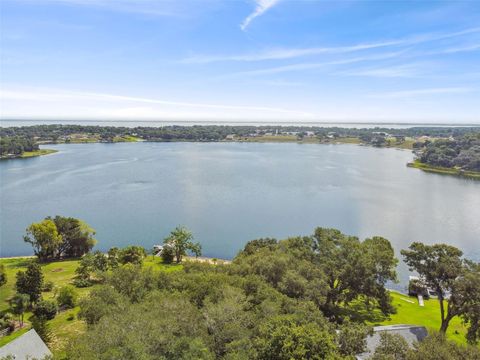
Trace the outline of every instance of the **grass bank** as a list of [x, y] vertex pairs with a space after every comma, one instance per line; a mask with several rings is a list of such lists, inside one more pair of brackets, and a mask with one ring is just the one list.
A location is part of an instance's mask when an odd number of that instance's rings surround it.
[[418, 160], [416, 160], [407, 164], [407, 166], [425, 171], [439, 174], [459, 176], [462, 177], [480, 180], [480, 172], [470, 171], [465, 171], [460, 169], [452, 168], [439, 167], [433, 166], [423, 163]]

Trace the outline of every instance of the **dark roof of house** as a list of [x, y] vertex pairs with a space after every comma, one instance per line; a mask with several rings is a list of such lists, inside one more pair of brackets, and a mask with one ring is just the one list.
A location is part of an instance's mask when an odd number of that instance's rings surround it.
[[380, 332], [387, 332], [391, 334], [397, 334], [402, 336], [407, 342], [411, 346], [415, 342], [419, 342], [423, 340], [428, 334], [426, 328], [422, 326], [412, 325], [391, 325], [387, 326], [382, 326], [374, 327], [374, 334], [367, 337], [367, 351], [361, 354], [357, 355], [357, 359], [361, 360], [369, 358], [375, 351], [375, 350], [380, 343]]
[[23, 360], [35, 358], [36, 359], [42, 359], [47, 356], [51, 356], [52, 354], [48, 348], [33, 328], [31, 330], [0, 348], [0, 359], [9, 356], [7, 355], [13, 356], [15, 360]]

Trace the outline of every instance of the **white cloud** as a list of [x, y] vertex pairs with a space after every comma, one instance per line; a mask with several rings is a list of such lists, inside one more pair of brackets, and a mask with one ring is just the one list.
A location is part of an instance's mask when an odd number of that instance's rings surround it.
[[[0, 101], [2, 109], [1, 117], [50, 116], [64, 116], [71, 118], [73, 114], [89, 116], [135, 118], [149, 118], [162, 117], [183, 118], [201, 115], [207, 117], [228, 117], [255, 116], [271, 118], [280, 117], [296, 117], [307, 118], [313, 115], [309, 113], [277, 107], [240, 105], [232, 105], [174, 101], [151, 98], [127, 96], [122, 95], [53, 89], [34, 88], [26, 89], [7, 89], [3, 88], [0, 92]], [[33, 109], [31, 113], [23, 109]]]
[[425, 64], [406, 64], [404, 65], [372, 68], [360, 69], [356, 69], [338, 72], [337, 71], [336, 75], [347, 76], [370, 77], [387, 78], [399, 78], [420, 77], [424, 72]]
[[246, 29], [249, 25], [256, 17], [260, 16], [277, 4], [278, 4], [280, 0], [255, 0], [256, 6], [256, 7], [253, 13], [252, 13], [246, 18], [244, 20], [241, 24], [240, 27], [242, 31], [245, 31]]
[[307, 70], [317, 69], [326, 68], [324, 67], [343, 65], [367, 61], [374, 61], [388, 59], [397, 57], [404, 52], [394, 52], [390, 53], [375, 55], [343, 59], [325, 62], [311, 63], [302, 63], [280, 66], [255, 70], [239, 72], [225, 76], [227, 77], [252, 76], [274, 74]]
[[475, 90], [471, 88], [459, 87], [445, 87], [441, 88], [435, 88], [415, 89], [398, 91], [379, 93], [381, 94], [373, 94], [369, 97], [382, 98], [393, 98], [391, 99], [400, 98], [408, 98], [420, 96], [424, 96], [442, 94], [457, 94], [473, 92]]
[[[256, 53], [225, 55], [195, 55], [187, 57], [180, 62], [184, 63], [202, 63], [225, 62], [231, 61], [238, 62], [252, 62], [270, 60], [283, 60], [306, 56], [324, 54], [337, 54], [354, 52], [379, 48], [397, 46], [411, 46], [424, 43], [443, 40], [478, 33], [480, 32], [480, 27], [466, 29], [461, 31], [445, 33], [433, 33], [417, 35], [405, 38], [396, 39], [367, 43], [361, 43], [352, 45], [328, 47], [285, 48], [267, 49]], [[479, 45], [472, 45], [468, 46], [447, 49], [433, 53], [435, 54], [446, 52], [474, 51], [477, 50]]]

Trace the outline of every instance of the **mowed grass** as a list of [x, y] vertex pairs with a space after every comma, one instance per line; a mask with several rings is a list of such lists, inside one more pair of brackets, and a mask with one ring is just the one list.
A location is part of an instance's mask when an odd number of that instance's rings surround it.
[[[440, 306], [438, 301], [435, 297], [424, 301], [424, 307], [419, 306], [417, 298], [405, 295], [395, 292], [391, 292], [391, 296], [393, 297], [393, 303], [398, 312], [390, 316], [390, 318], [382, 321], [371, 322], [372, 325], [382, 325], [405, 324], [425, 326], [429, 332], [438, 331], [440, 327]], [[447, 333], [448, 338], [462, 344], [466, 343], [465, 337], [467, 330], [459, 317], [456, 317], [451, 320]]]
[[38, 149], [40, 150], [32, 151], [27, 151], [23, 152], [20, 156], [20, 158], [27, 158], [50, 154], [58, 152], [58, 150], [48, 149]]
[[[74, 308], [66, 310], [58, 313], [56, 317], [48, 322], [53, 338], [51, 342], [48, 346], [55, 356], [63, 359], [68, 343], [86, 330], [86, 325], [83, 321], [78, 319], [78, 313], [80, 309], [78, 306]], [[42, 292], [43, 299], [55, 299], [56, 290], [65, 285], [71, 285], [75, 275], [75, 271], [79, 264], [79, 260], [67, 260], [63, 261], [56, 261], [40, 265], [44, 276], [44, 281], [52, 281], [54, 284], [54, 289], [49, 292]], [[25, 271], [28, 262], [35, 259], [26, 257], [24, 258], [8, 258], [0, 259], [0, 264], [4, 264], [7, 272], [8, 282], [0, 289], [0, 311], [5, 311], [9, 309], [9, 299], [15, 295], [15, 276], [17, 272], [21, 270]], [[148, 256], [144, 261], [143, 266], [158, 271], [177, 271], [183, 268], [181, 264], [164, 265], [159, 257]], [[26, 327], [7, 336], [0, 339], [0, 346], [2, 346], [18, 337], [27, 331], [30, 327], [29, 320], [32, 315], [32, 312], [27, 312], [24, 317], [27, 325]], [[76, 288], [79, 298], [86, 297], [94, 286], [86, 288]]]

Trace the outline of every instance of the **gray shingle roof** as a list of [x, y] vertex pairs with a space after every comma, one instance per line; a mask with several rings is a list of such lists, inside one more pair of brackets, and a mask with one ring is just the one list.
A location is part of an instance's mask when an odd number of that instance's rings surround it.
[[52, 354], [48, 348], [33, 328], [26, 333], [0, 348], [0, 358], [3, 358], [9, 355], [14, 356], [14, 360], [38, 359], [42, 359], [47, 356], [51, 356]]
[[368, 359], [374, 353], [376, 348], [380, 343], [380, 332], [387, 332], [391, 334], [397, 334], [402, 336], [407, 342], [411, 346], [415, 342], [419, 342], [423, 340], [428, 334], [426, 328], [422, 326], [412, 325], [391, 325], [387, 326], [382, 326], [374, 327], [374, 334], [367, 337], [367, 352], [357, 355], [357, 359], [361, 360], [364, 359]]

